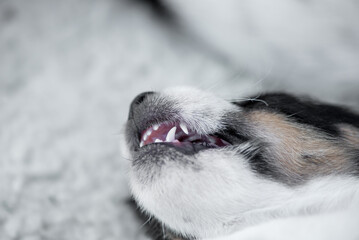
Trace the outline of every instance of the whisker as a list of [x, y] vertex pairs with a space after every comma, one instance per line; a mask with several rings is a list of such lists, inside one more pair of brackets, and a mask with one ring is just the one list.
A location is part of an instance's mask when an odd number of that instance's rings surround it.
[[298, 114], [304, 111], [300, 111], [295, 113], [294, 113], [287, 116], [285, 117], [289, 118]]
[[149, 216], [148, 220], [141, 225], [138, 230], [140, 230], [147, 224], [151, 221], [152, 217], [153, 216]]
[[164, 228], [164, 224], [162, 223], [161, 222], [162, 227], [162, 231], [163, 235], [162, 239], [165, 240], [166, 238], [166, 236]]
[[265, 101], [261, 99], [258, 99], [256, 98], [260, 96], [258, 96], [254, 98], [237, 98], [233, 100], [242, 101], [248, 101], [261, 102], [265, 104], [267, 106], [269, 106], [269, 104]]
[[127, 158], [122, 155], [119, 156], [125, 160], [130, 161], [134, 161], [131, 159]]

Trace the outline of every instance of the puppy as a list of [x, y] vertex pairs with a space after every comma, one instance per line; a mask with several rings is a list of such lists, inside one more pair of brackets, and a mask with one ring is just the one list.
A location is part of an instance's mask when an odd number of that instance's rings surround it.
[[[349, 225], [359, 219], [357, 208], [359, 200], [359, 116], [344, 108], [325, 104], [312, 100], [281, 93], [267, 94], [243, 101], [227, 101], [206, 92], [189, 88], [176, 88], [163, 91], [142, 93], [133, 100], [126, 125], [123, 153], [131, 160], [130, 177], [130, 185], [133, 196], [139, 207], [153, 219], [157, 220], [164, 239], [202, 239], [206, 238], [231, 239], [245, 239], [257, 236], [261, 239], [295, 239], [295, 230], [300, 234], [303, 229], [319, 223], [320, 227], [316, 229], [317, 233], [325, 239], [327, 228], [336, 227], [333, 234], [345, 235], [344, 239], [354, 239], [359, 236], [357, 228]], [[283, 235], [270, 234], [270, 229], [282, 231]], [[260, 238], [260, 234], [268, 238]]]

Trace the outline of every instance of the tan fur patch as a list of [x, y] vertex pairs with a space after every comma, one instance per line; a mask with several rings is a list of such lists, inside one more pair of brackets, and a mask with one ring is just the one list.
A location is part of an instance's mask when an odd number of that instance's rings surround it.
[[308, 125], [300, 124], [293, 121], [284, 115], [262, 111], [252, 111], [247, 113], [247, 118], [251, 127], [254, 132], [255, 136], [259, 136], [263, 140], [269, 145], [268, 152], [270, 158], [275, 166], [279, 167], [281, 171], [289, 177], [299, 180], [310, 178], [310, 176], [325, 175], [332, 173], [341, 173], [348, 172], [352, 165], [350, 151], [351, 147], [343, 140], [331, 138], [330, 137]]
[[346, 142], [347, 142], [354, 147], [359, 149], [359, 129], [355, 127], [348, 124], [339, 124], [338, 127], [340, 131]]

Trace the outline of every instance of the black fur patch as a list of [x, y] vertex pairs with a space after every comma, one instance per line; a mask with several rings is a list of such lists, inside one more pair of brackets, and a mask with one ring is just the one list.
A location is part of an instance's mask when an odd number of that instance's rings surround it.
[[[237, 144], [239, 144], [248, 141], [249, 139], [248, 137], [240, 133], [243, 131], [240, 131], [234, 128], [235, 127], [226, 126], [226, 127], [217, 133], [214, 134], [214, 136], [216, 136], [234, 145]], [[237, 128], [240, 128], [240, 126], [237, 126]]]
[[130, 208], [132, 208], [136, 214], [142, 225], [141, 229], [144, 230], [145, 234], [149, 237], [154, 240], [174, 240], [172, 239], [180, 240], [178, 239], [185, 240], [191, 240], [189, 239], [184, 237], [174, 233], [174, 232], [169, 229], [158, 220], [154, 217], [147, 214], [145, 212], [141, 211], [137, 204], [133, 198], [129, 198], [127, 202]]
[[282, 174], [278, 172], [276, 167], [271, 164], [271, 161], [265, 157], [265, 156], [270, 154], [266, 154], [266, 148], [265, 144], [254, 140], [252, 140], [244, 143], [245, 148], [244, 146], [239, 152], [240, 156], [245, 156], [252, 170], [253, 170], [261, 175], [269, 178], [273, 180], [278, 180], [283, 178]]
[[255, 98], [255, 100], [249, 100], [242, 102], [233, 103], [249, 110], [264, 109], [284, 114], [299, 123], [310, 125], [322, 131], [331, 136], [337, 137], [340, 133], [336, 125], [336, 124], [343, 123], [350, 124], [356, 127], [359, 127], [359, 116], [342, 107], [322, 103], [306, 98], [299, 98], [288, 94], [280, 93], [273, 93], [269, 94], [265, 94]]
[[263, 155], [264, 154], [257, 154], [248, 159], [249, 164], [250, 162], [250, 167], [256, 172], [264, 176], [268, 177], [273, 180], [278, 180], [282, 178], [282, 174], [281, 174], [276, 170], [277, 168], [270, 163]]

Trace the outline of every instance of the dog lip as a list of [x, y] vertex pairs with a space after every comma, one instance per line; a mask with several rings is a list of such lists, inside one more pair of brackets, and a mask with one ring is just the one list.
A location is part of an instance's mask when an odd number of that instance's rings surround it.
[[205, 135], [199, 134], [191, 129], [183, 122], [161, 122], [163, 123], [155, 124], [143, 131], [140, 137], [140, 148], [146, 145], [150, 144], [165, 143], [169, 143], [174, 146], [179, 148], [184, 147], [188, 147], [188, 143], [198, 146], [200, 145], [206, 148], [215, 148], [222, 147], [230, 145], [228, 142], [218, 137], [211, 135]]

